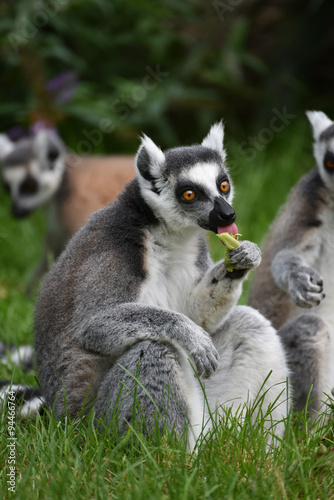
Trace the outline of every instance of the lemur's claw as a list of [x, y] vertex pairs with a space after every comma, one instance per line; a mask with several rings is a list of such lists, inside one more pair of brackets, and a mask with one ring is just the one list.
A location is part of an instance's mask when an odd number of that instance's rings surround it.
[[198, 348], [195, 353], [191, 353], [191, 356], [194, 362], [194, 367], [198, 375], [207, 378], [215, 372], [218, 367], [218, 353], [213, 344], [209, 336], [207, 344], [208, 345], [202, 344], [202, 349]]
[[252, 269], [258, 267], [261, 262], [261, 252], [259, 248], [255, 243], [246, 240], [242, 241], [240, 246], [234, 250], [231, 250], [229, 256], [230, 261], [236, 269]]
[[291, 272], [289, 283], [289, 290], [291, 298], [296, 305], [300, 307], [309, 308], [316, 306], [318, 306], [325, 297], [323, 290], [323, 280], [321, 276], [317, 271], [310, 267], [302, 266]]

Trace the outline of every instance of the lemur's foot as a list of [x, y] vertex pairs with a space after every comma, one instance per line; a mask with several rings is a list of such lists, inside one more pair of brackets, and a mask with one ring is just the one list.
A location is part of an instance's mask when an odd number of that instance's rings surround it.
[[319, 305], [321, 301], [325, 298], [325, 294], [323, 292], [323, 280], [321, 276], [317, 271], [310, 267], [303, 266], [291, 271], [289, 279], [289, 290], [291, 298], [296, 305], [300, 307], [309, 308]]
[[246, 270], [250, 270], [258, 267], [261, 262], [261, 251], [255, 243], [246, 240], [242, 241], [239, 247], [235, 249], [230, 251], [229, 256], [230, 263], [238, 270], [244, 269]]
[[213, 344], [210, 336], [203, 330], [201, 330], [201, 334], [199, 338], [198, 337], [199, 342], [196, 342], [196, 348], [189, 353], [194, 363], [196, 371], [198, 375], [207, 378], [215, 372], [218, 367], [218, 360], [219, 356], [217, 351]]

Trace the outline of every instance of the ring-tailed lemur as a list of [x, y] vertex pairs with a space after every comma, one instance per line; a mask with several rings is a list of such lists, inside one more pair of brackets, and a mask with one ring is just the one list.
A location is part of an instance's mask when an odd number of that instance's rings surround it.
[[262, 263], [255, 275], [251, 285], [249, 303], [253, 307], [257, 309], [273, 323], [274, 327], [278, 329], [291, 363], [295, 408], [299, 410], [305, 406], [312, 381], [313, 387], [310, 397], [310, 414], [314, 417], [321, 406], [321, 400], [325, 399], [324, 393], [329, 394], [334, 386], [334, 197], [334, 123], [322, 112], [308, 111], [307, 115], [313, 129], [316, 168], [302, 178], [292, 191], [287, 202], [280, 212], [270, 231], [264, 246]]
[[0, 134], [0, 160], [2, 160], [2, 178], [5, 186], [9, 189], [12, 201], [12, 212], [15, 217], [23, 217], [43, 205], [47, 205], [46, 218], [46, 235], [42, 259], [35, 270], [29, 284], [28, 289], [32, 288], [34, 284], [47, 269], [50, 255], [55, 258], [60, 254], [69, 238], [85, 223], [92, 212], [110, 203], [129, 181], [134, 177], [133, 158], [129, 156], [93, 157], [81, 158], [67, 154], [65, 145], [54, 129], [42, 129], [34, 136], [20, 140], [14, 143], [4, 134]]
[[38, 370], [43, 394], [59, 419], [65, 410], [72, 416], [94, 404], [97, 419], [102, 416], [108, 422], [117, 405], [120, 430], [133, 418], [133, 393], [136, 383], [132, 377], [138, 373], [137, 399], [149, 430], [154, 428], [154, 414], [160, 413], [159, 425], [165, 424], [182, 435], [186, 419], [190, 424], [189, 445], [191, 449], [207, 418], [200, 385], [187, 358], [191, 360], [199, 376], [209, 377], [204, 382], [211, 410], [221, 404], [236, 405], [254, 400], [269, 372], [274, 372], [262, 388], [264, 396], [264, 411], [273, 401], [272, 417], [277, 425], [277, 433], [282, 435], [288, 405], [281, 382], [285, 383], [288, 374], [283, 348], [275, 331], [262, 315], [249, 307], [235, 306], [241, 291], [242, 283], [249, 271], [259, 264], [261, 256], [258, 246], [248, 241], [243, 241], [238, 249], [230, 252], [230, 260], [237, 269], [228, 273], [223, 261], [212, 264], [205, 239], [205, 231], [221, 231], [235, 221], [235, 213], [231, 205], [233, 190], [225, 162], [222, 124], [215, 124], [201, 144], [162, 151], [145, 135], [136, 157], [136, 176], [116, 202], [96, 212], [70, 242], [45, 279], [37, 304], [35, 323], [36, 334], [35, 345]]

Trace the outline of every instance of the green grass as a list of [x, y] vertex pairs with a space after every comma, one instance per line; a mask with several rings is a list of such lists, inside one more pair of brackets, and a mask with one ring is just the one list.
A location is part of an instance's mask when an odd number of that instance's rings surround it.
[[[89, 417], [85, 427], [79, 422], [64, 421], [60, 423], [48, 415], [23, 422], [16, 418], [16, 465], [17, 469], [15, 498], [54, 499], [62, 498], [123, 499], [193, 499], [206, 498], [211, 499], [232, 498], [279, 499], [286, 498], [329, 499], [333, 493], [333, 433], [329, 425], [318, 427], [314, 433], [308, 428], [302, 414], [288, 421], [286, 435], [278, 448], [266, 452], [265, 438], [260, 419], [255, 427], [250, 424], [250, 412], [246, 417], [243, 425], [227, 411], [221, 421], [216, 436], [207, 435], [200, 443], [196, 454], [188, 454], [183, 443], [176, 443], [172, 436], [167, 433], [160, 436], [154, 441], [149, 441], [137, 429], [131, 429], [121, 437], [108, 432], [97, 433]], [[1, 435], [2, 463], [6, 464], [7, 444], [6, 431]], [[4, 498], [10, 498], [11, 493], [7, 493], [6, 475], [2, 475], [1, 486]], [[6, 429], [6, 410], [1, 415], [1, 428]]]
[[[218, 426], [216, 436], [205, 436], [200, 443], [196, 454], [188, 454], [182, 441], [177, 443], [172, 435], [163, 434], [154, 441], [146, 439], [139, 430], [131, 429], [123, 437], [106, 432], [100, 434], [95, 430], [90, 415], [84, 427], [81, 422], [65, 420], [61, 424], [48, 414], [24, 420], [16, 416], [16, 494], [7, 491], [8, 456], [7, 413], [5, 408], [1, 413], [0, 461], [1, 467], [0, 498], [73, 499], [202, 499], [325, 499], [334, 498], [334, 436], [333, 421], [311, 427], [304, 413], [290, 416], [286, 424], [286, 434], [276, 449], [266, 452], [265, 439], [261, 418], [252, 426], [249, 412], [242, 426], [238, 418], [232, 418], [228, 411]], [[239, 231], [245, 237], [260, 244], [278, 208], [284, 201], [290, 188], [313, 164], [310, 145], [310, 134], [305, 124], [291, 123], [286, 131], [282, 132], [250, 163], [238, 151], [238, 145], [231, 140], [227, 143], [229, 154], [238, 164], [232, 172], [236, 188], [235, 206]], [[24, 295], [23, 290], [30, 274], [38, 261], [44, 229], [42, 213], [36, 213], [27, 220], [15, 221], [9, 215], [10, 205], [7, 196], [1, 190], [0, 226], [0, 339], [19, 344], [33, 343], [32, 325], [34, 301]], [[212, 254], [215, 260], [222, 258], [224, 249], [213, 235], [210, 239]], [[36, 384], [34, 373], [27, 375], [17, 369], [14, 375], [15, 381]], [[14, 372], [8, 367], [0, 366], [0, 379], [11, 378]], [[246, 291], [241, 300], [246, 303]]]

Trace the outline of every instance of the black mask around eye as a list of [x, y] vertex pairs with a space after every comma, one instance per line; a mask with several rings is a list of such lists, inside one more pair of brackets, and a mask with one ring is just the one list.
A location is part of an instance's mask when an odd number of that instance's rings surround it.
[[334, 153], [327, 151], [324, 158], [324, 167], [326, 171], [333, 174], [334, 172]]
[[54, 163], [57, 159], [59, 156], [59, 152], [56, 148], [52, 147], [53, 148], [50, 148], [47, 154], [47, 159], [49, 163], [49, 167], [52, 169], [54, 167]]

